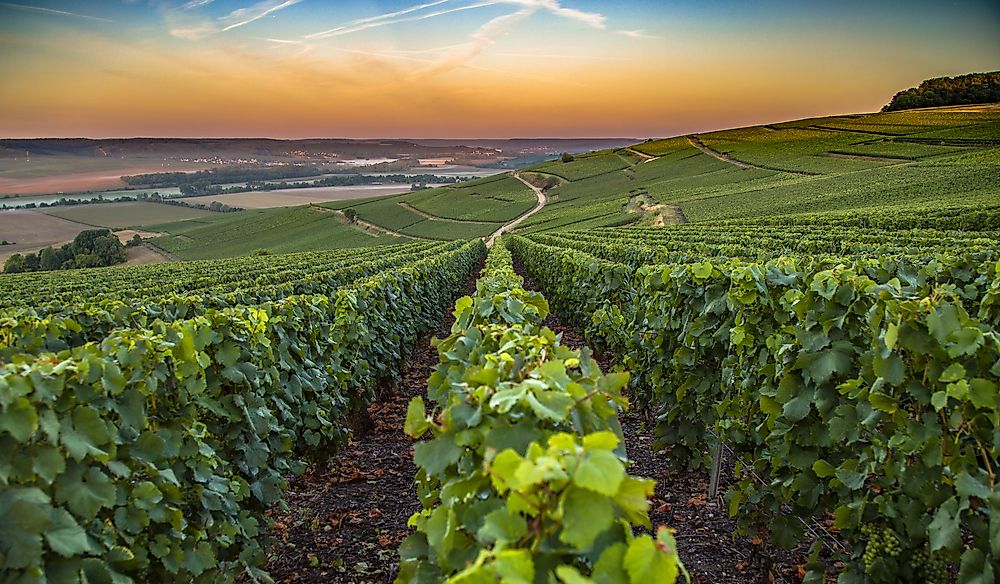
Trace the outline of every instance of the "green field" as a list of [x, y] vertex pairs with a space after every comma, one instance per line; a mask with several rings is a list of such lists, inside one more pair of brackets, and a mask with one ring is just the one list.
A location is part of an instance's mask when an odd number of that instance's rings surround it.
[[375, 246], [402, 242], [399, 238], [388, 235], [371, 235], [346, 223], [338, 216], [306, 206], [302, 207], [252, 210], [236, 213], [214, 213], [209, 216], [183, 221], [145, 226], [151, 230], [170, 234], [152, 240], [156, 245], [185, 259], [210, 259], [246, 255], [256, 250], [265, 249], [272, 253], [284, 253], [328, 249]]
[[215, 214], [207, 211], [179, 206], [145, 202], [123, 202], [121, 203], [110, 203], [56, 207], [46, 210], [47, 214], [84, 224], [115, 229], [143, 226], [195, 219]]
[[[617, 226], [644, 221], [641, 213], [627, 211], [630, 200], [652, 201], [679, 211], [691, 222], [807, 213], [938, 205], [973, 205], [991, 202], [999, 196], [1000, 156], [1000, 109], [989, 106], [973, 110], [960, 107], [816, 118], [647, 141], [633, 146], [631, 150], [603, 151], [577, 156], [571, 162], [551, 161], [526, 169], [537, 180], [558, 175], [561, 184], [548, 190], [546, 206], [516, 227], [519, 232], [539, 232], [586, 227]], [[364, 222], [414, 238], [440, 240], [485, 237], [534, 207], [535, 195], [513, 176], [500, 174], [456, 185], [396, 195], [323, 203], [324, 208], [352, 211]], [[380, 243], [394, 239], [384, 233], [377, 239], [332, 217], [318, 218], [311, 212], [290, 210], [286, 213], [249, 211], [222, 218], [199, 218], [157, 226], [172, 235], [161, 240], [163, 247], [185, 258], [228, 257], [260, 248], [292, 251]], [[103, 219], [87, 215], [94, 224], [149, 225], [143, 217]], [[93, 209], [64, 211], [71, 214], [97, 212]]]

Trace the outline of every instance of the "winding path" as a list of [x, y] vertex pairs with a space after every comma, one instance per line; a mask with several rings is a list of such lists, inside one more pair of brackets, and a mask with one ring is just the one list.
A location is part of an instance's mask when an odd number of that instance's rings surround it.
[[717, 159], [737, 166], [746, 169], [757, 169], [764, 170], [764, 169], [736, 159], [727, 154], [720, 152], [709, 147], [702, 142], [701, 139], [694, 135], [690, 135], [686, 137], [690, 144], [704, 153]]
[[477, 220], [463, 220], [457, 219], [434, 215], [421, 210], [406, 202], [397, 202], [398, 205], [426, 219], [445, 222], [456, 223], [478, 224], [481, 225], [493, 225], [498, 222], [481, 221]]
[[343, 211], [328, 208], [317, 205], [310, 204], [310, 207], [315, 211], [337, 215], [350, 225], [352, 225], [369, 234], [370, 235], [377, 236], [370, 232], [376, 232], [393, 236], [415, 240], [428, 241], [434, 241], [433, 239], [416, 236], [394, 230], [366, 221], [357, 216], [352, 223]]
[[488, 247], [492, 246], [496, 239], [506, 232], [510, 231], [525, 220], [539, 211], [543, 208], [547, 200], [543, 191], [526, 180], [516, 171], [511, 173], [511, 176], [515, 178], [527, 186], [536, 194], [537, 202], [533, 208], [511, 221], [504, 224], [496, 231], [487, 238], [486, 243]]
[[631, 147], [626, 147], [624, 150], [628, 152], [637, 156], [642, 159], [642, 163], [646, 163], [650, 162], [659, 158], [660, 157], [647, 154], [637, 150]]
[[820, 173], [792, 170], [756, 165], [737, 159], [726, 153], [718, 151], [704, 144], [697, 135], [688, 135], [686, 137], [690, 144], [704, 153], [717, 159], [737, 166], [743, 169], [751, 169], [775, 172], [779, 172], [801, 176], [816, 176]]

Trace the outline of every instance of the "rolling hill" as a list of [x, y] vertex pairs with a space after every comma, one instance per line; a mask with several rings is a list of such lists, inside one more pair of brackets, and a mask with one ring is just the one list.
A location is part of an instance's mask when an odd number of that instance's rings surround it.
[[[517, 226], [517, 232], [538, 232], [606, 226], [651, 225], [770, 217], [810, 213], [939, 206], [957, 207], [996, 203], [1000, 194], [1000, 105], [981, 105], [922, 109], [899, 112], [823, 117], [647, 141], [624, 148], [595, 151], [567, 161], [548, 161], [517, 172], [522, 180], [504, 173], [455, 185], [392, 196], [323, 203], [320, 208], [246, 213], [207, 222], [201, 219], [152, 227], [167, 234], [156, 241], [157, 245], [186, 258], [228, 257], [267, 247], [277, 251], [298, 251], [409, 240], [443, 240], [485, 237], [532, 209], [536, 198], [527, 182], [545, 189], [545, 205]], [[217, 245], [224, 231], [238, 228], [242, 235], [226, 245]], [[336, 212], [318, 221], [323, 209]], [[349, 222], [344, 213], [357, 216], [357, 223]], [[287, 223], [302, 226], [294, 229], [279, 227]]]

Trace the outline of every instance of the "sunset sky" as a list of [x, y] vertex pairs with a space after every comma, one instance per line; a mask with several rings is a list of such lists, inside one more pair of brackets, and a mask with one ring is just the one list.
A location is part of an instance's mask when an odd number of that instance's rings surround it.
[[844, 2], [649, 0], [426, 0], [422, 2], [323, 0], [106, 0], [82, 2], [28, 0], [0, 4], [0, 137], [88, 136], [443, 137], [461, 138], [531, 136], [650, 137], [828, 114], [877, 110], [897, 91], [929, 77], [1000, 69], [1000, 2], [848, 1]]

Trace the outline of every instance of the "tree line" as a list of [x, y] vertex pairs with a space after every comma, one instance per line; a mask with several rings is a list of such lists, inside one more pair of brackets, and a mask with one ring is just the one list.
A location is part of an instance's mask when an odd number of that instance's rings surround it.
[[14, 254], [7, 259], [4, 266], [4, 273], [14, 273], [108, 266], [125, 262], [127, 258], [126, 246], [107, 228], [81, 231], [73, 241], [58, 248], [48, 247], [42, 249], [36, 254]]
[[898, 92], [887, 105], [882, 108], [883, 113], [916, 108], [1000, 102], [1000, 71], [984, 73], [974, 73], [952, 77], [942, 77], [925, 80], [919, 86]]
[[306, 182], [277, 182], [249, 181], [245, 184], [226, 186], [221, 184], [199, 183], [187, 183], [178, 185], [182, 195], [189, 196], [209, 196], [240, 193], [246, 192], [323, 187], [356, 186], [391, 183], [408, 183], [412, 185], [425, 185], [430, 182], [442, 184], [450, 184], [462, 181], [459, 177], [440, 176], [427, 174], [417, 175], [396, 174], [380, 176], [354, 174], [329, 176]]
[[187, 184], [201, 185], [273, 180], [279, 179], [315, 176], [323, 173], [319, 168], [313, 165], [295, 165], [289, 164], [266, 167], [250, 167], [244, 166], [208, 169], [192, 172], [171, 172], [155, 173], [121, 176], [122, 181], [131, 186], [164, 187], [178, 187]]

